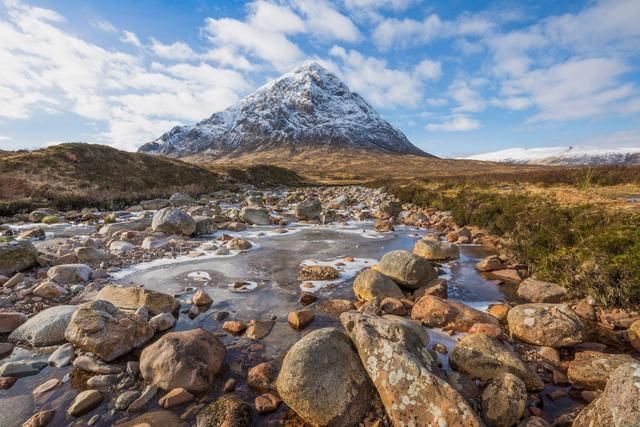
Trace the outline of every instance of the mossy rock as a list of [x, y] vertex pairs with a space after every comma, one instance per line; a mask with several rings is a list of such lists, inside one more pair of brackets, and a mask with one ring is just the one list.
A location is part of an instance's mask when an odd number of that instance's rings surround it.
[[41, 222], [48, 225], [52, 224], [56, 224], [61, 222], [61, 219], [57, 216], [51, 215], [49, 215], [42, 218]]

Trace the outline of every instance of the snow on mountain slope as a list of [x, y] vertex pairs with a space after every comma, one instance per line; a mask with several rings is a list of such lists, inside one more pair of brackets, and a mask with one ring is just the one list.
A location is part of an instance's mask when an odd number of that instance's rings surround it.
[[362, 97], [352, 92], [338, 77], [314, 62], [308, 62], [260, 88], [233, 106], [194, 125], [175, 127], [156, 140], [142, 146], [139, 151], [179, 157], [201, 153], [215, 156], [224, 154], [266, 150], [286, 146], [296, 150], [307, 147], [331, 146], [344, 148], [375, 149], [393, 152], [426, 155], [410, 143], [404, 134], [384, 120]]
[[623, 165], [640, 164], [640, 148], [613, 148], [607, 149], [583, 146], [571, 146], [567, 147], [545, 147], [528, 149], [520, 148], [515, 148], [509, 149], [466, 157], [466, 159], [521, 164], [564, 165], [595, 165], [616, 164]]

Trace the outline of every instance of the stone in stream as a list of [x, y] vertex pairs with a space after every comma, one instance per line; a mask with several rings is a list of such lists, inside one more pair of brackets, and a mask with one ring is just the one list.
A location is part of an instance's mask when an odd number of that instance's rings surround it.
[[0, 243], [0, 275], [10, 275], [32, 267], [37, 265], [38, 251], [34, 245], [29, 241], [11, 241], [9, 242]]
[[114, 427], [186, 427], [187, 423], [183, 422], [174, 412], [167, 410], [156, 410], [140, 415], [128, 421], [120, 422], [113, 424]]
[[124, 311], [107, 301], [98, 300], [80, 305], [73, 315], [65, 332], [65, 338], [76, 347], [95, 354], [107, 362], [112, 361], [136, 348], [140, 347], [152, 338], [154, 334], [153, 328], [143, 319], [134, 313]]
[[590, 390], [604, 390], [610, 375], [619, 367], [624, 364], [638, 362], [635, 358], [627, 354], [609, 354], [592, 351], [585, 351], [581, 352], [577, 352], [573, 361], [569, 362], [567, 373], [568, 378], [571, 384], [574, 388]]
[[66, 343], [56, 349], [49, 357], [47, 361], [49, 365], [53, 366], [58, 368], [66, 366], [71, 363], [74, 357], [74, 348], [72, 344]]
[[356, 347], [363, 365], [376, 388], [388, 415], [394, 425], [407, 425], [424, 426], [431, 425], [482, 426], [482, 423], [464, 398], [448, 383], [444, 380], [434, 357], [426, 348], [427, 340], [425, 331], [416, 332], [422, 326], [407, 320], [400, 321], [397, 317], [384, 318], [353, 312], [346, 312], [341, 315], [340, 319]]
[[239, 217], [242, 221], [248, 224], [255, 225], [269, 225], [271, 222], [269, 212], [267, 209], [260, 207], [248, 207], [244, 207], [240, 210]]
[[97, 407], [103, 401], [104, 397], [98, 390], [86, 390], [79, 393], [76, 397], [67, 411], [67, 414], [71, 416], [78, 417], [83, 415]]
[[245, 335], [250, 338], [256, 340], [261, 339], [267, 336], [271, 331], [276, 322], [272, 321], [268, 321], [252, 320], [248, 322]]
[[377, 209], [374, 214], [376, 218], [381, 219], [390, 219], [398, 215], [401, 211], [402, 207], [400, 202], [395, 201], [383, 200], [379, 205]]
[[0, 312], [0, 334], [8, 333], [12, 332], [29, 319], [25, 314], [18, 312]]
[[59, 284], [66, 284], [83, 282], [87, 282], [91, 278], [92, 268], [85, 264], [64, 264], [62, 265], [57, 265], [48, 270], [47, 275], [50, 280]]
[[198, 216], [193, 217], [196, 224], [196, 228], [194, 234], [198, 236], [205, 235], [213, 234], [217, 230], [217, 226], [213, 218], [206, 216]]
[[152, 225], [152, 220], [149, 218], [145, 218], [141, 219], [127, 222], [119, 222], [105, 225], [99, 229], [99, 234], [105, 236], [110, 236], [120, 231], [126, 230], [137, 231], [142, 231], [146, 229]]
[[212, 303], [213, 301], [209, 294], [202, 290], [197, 290], [193, 297], [192, 298], [193, 303], [198, 306], [204, 306]]
[[0, 359], [10, 355], [13, 351], [15, 347], [14, 344], [1, 342], [3, 343], [0, 343]]
[[172, 296], [167, 294], [139, 287], [124, 287], [113, 285], [108, 285], [101, 289], [96, 296], [96, 300], [102, 300], [107, 301], [122, 309], [131, 310], [135, 310], [143, 306], [147, 308], [152, 315], [156, 315], [162, 313], [172, 313], [180, 307], [180, 302]]
[[166, 409], [176, 406], [184, 404], [193, 400], [195, 396], [183, 388], [174, 388], [167, 393], [159, 399], [159, 405]]
[[181, 209], [172, 207], [167, 207], [158, 211], [154, 214], [151, 226], [154, 232], [161, 232], [169, 234], [174, 234], [190, 236], [196, 231], [196, 224], [195, 220]]
[[251, 242], [247, 240], [239, 238], [233, 238], [226, 243], [226, 248], [232, 250], [239, 250], [241, 251], [250, 249], [252, 246]]
[[45, 410], [39, 411], [26, 421], [22, 425], [22, 427], [42, 427], [47, 426], [55, 414], [55, 410], [51, 409], [49, 410]]
[[339, 271], [335, 268], [331, 266], [323, 265], [303, 265], [300, 270], [298, 277], [298, 279], [303, 281], [324, 280], [330, 280], [337, 279], [340, 275]]
[[129, 390], [131, 391], [126, 391], [119, 395], [116, 400], [115, 404], [115, 408], [122, 411], [126, 410], [130, 405], [140, 397], [140, 392], [135, 390]]
[[430, 239], [423, 239], [417, 241], [414, 246], [413, 253], [416, 255], [431, 261], [439, 261], [450, 260], [459, 258], [459, 248], [457, 245], [446, 242], [442, 242]]
[[61, 384], [60, 380], [56, 378], [52, 378], [39, 385], [39, 386], [34, 389], [33, 389], [32, 393], [34, 396], [38, 396], [46, 393], [56, 388], [57, 387]]
[[560, 303], [566, 296], [567, 292], [565, 288], [553, 283], [545, 282], [537, 280], [531, 278], [527, 278], [519, 284], [517, 291], [517, 296], [529, 302], [536, 303]]
[[62, 344], [66, 342], [64, 334], [71, 318], [77, 307], [72, 305], [60, 305], [43, 310], [31, 318], [21, 325], [10, 334], [8, 339], [10, 342], [22, 344], [26, 343], [36, 347], [44, 347]]
[[264, 362], [250, 368], [247, 375], [247, 384], [258, 391], [266, 391], [272, 388], [272, 383], [276, 376], [277, 371], [274, 365], [269, 362]]
[[95, 358], [84, 355], [82, 355], [75, 358], [73, 362], [73, 366], [78, 369], [95, 374], [99, 374], [103, 375], [120, 373], [124, 370], [122, 368], [116, 365], [111, 364], [107, 364], [102, 361]]
[[382, 298], [387, 297], [404, 298], [404, 293], [393, 280], [378, 271], [368, 268], [358, 274], [358, 275], [354, 281], [353, 287], [356, 298], [362, 301], [368, 301], [377, 297]]
[[521, 419], [524, 414], [528, 397], [525, 385], [519, 377], [509, 373], [503, 373], [491, 381], [485, 389], [482, 395], [482, 416], [487, 425], [497, 427], [511, 427]]
[[40, 372], [43, 368], [47, 366], [47, 363], [42, 361], [10, 361], [0, 365], [0, 377], [13, 377], [20, 378], [35, 375]]
[[314, 220], [319, 218], [322, 211], [322, 207], [320, 201], [316, 198], [308, 198], [303, 201], [297, 204], [294, 208], [294, 214], [298, 220]]
[[420, 287], [413, 292], [414, 301], [417, 301], [424, 296], [427, 295], [435, 296], [440, 298], [447, 299], [448, 297], [448, 284], [446, 279], [441, 278], [437, 278]]
[[314, 312], [311, 310], [297, 310], [289, 313], [287, 319], [289, 324], [292, 328], [297, 330], [301, 330], [307, 327], [314, 319]]
[[222, 367], [226, 353], [226, 349], [223, 343], [214, 335], [202, 329], [195, 329], [187, 331], [167, 333], [158, 340], [144, 349], [140, 357], [140, 370], [143, 378], [165, 390], [176, 388], [184, 388], [191, 391], [206, 391], [213, 385], [216, 376]]
[[411, 314], [412, 319], [417, 320], [430, 327], [438, 327], [450, 329], [457, 332], [467, 332], [475, 323], [484, 323], [499, 326], [499, 322], [493, 316], [475, 309], [459, 302], [444, 299], [429, 295], [425, 295], [416, 302], [412, 309]]
[[40, 227], [36, 227], [38, 228], [34, 228], [21, 232], [17, 238], [17, 239], [22, 240], [43, 240], [46, 238], [46, 234], [44, 229]]
[[235, 335], [239, 335], [243, 333], [247, 328], [246, 324], [240, 321], [227, 321], [222, 325], [223, 330]]
[[311, 332], [293, 345], [284, 358], [276, 383], [277, 391], [284, 402], [308, 423], [320, 425], [329, 425], [337, 427], [352, 426], [360, 422], [369, 411], [373, 397], [372, 387], [356, 353], [352, 349], [350, 339], [335, 328], [325, 328]]
[[495, 280], [502, 282], [514, 284], [518, 284], [523, 280], [517, 270], [513, 269], [504, 269], [502, 270], [492, 270], [485, 273], [485, 274], [488, 279]]
[[497, 339], [484, 334], [469, 334], [459, 340], [450, 355], [449, 362], [454, 369], [482, 380], [489, 380], [497, 377], [503, 373], [510, 373], [519, 377], [525, 384], [528, 390], [538, 391], [543, 389], [544, 384], [539, 375], [515, 354], [509, 350]]
[[586, 337], [586, 330], [580, 319], [572, 309], [567, 304], [554, 304], [533, 303], [515, 306], [509, 312], [507, 318], [510, 333], [513, 337], [530, 344], [553, 347], [555, 348], [575, 345], [584, 341]]
[[160, 313], [149, 320], [150, 326], [157, 332], [162, 332], [171, 328], [176, 324], [176, 320], [171, 313]]
[[395, 250], [384, 255], [377, 266], [375, 267], [377, 271], [389, 277], [397, 283], [410, 289], [416, 289], [428, 283], [437, 277], [437, 272], [427, 260], [404, 250]]
[[474, 265], [475, 269], [481, 272], [486, 272], [504, 269], [505, 265], [496, 255], [492, 255], [483, 259]]
[[131, 413], [138, 412], [144, 409], [148, 402], [150, 402], [158, 392], [158, 386], [151, 384], [147, 385], [138, 398], [134, 401], [128, 406], [127, 411]]
[[96, 375], [89, 378], [86, 383], [88, 387], [93, 387], [98, 388], [112, 386], [118, 383], [121, 378], [119, 374], [109, 374], [107, 375]]
[[270, 393], [265, 393], [255, 398], [254, 403], [256, 410], [259, 414], [267, 414], [276, 411], [282, 402], [282, 401], [278, 396], [273, 393], [269, 392]]
[[640, 426], [640, 386], [640, 363], [628, 363], [617, 368], [610, 376], [603, 393], [584, 408], [573, 422], [572, 427], [595, 427], [624, 426]]
[[250, 427], [252, 420], [252, 411], [251, 406], [236, 396], [232, 395], [226, 395], [221, 397], [214, 402], [208, 405], [197, 414], [195, 427]]

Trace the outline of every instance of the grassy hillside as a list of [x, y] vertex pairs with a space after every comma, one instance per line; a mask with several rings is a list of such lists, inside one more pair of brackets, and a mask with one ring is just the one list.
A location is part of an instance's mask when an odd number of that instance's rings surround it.
[[101, 145], [78, 143], [68, 143], [33, 151], [4, 152], [0, 157], [0, 216], [37, 206], [52, 206], [69, 209], [90, 206], [115, 206], [145, 198], [166, 197], [177, 191], [186, 191], [196, 194], [213, 191], [220, 188], [221, 180], [218, 174], [198, 166], [167, 158], [143, 154], [125, 152]]

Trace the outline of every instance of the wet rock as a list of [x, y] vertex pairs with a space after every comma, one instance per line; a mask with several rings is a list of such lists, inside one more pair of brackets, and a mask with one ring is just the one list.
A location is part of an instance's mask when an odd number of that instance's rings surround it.
[[116, 384], [120, 381], [120, 375], [114, 374], [110, 374], [106, 375], [99, 375], [93, 376], [87, 380], [87, 387], [93, 387], [97, 388], [106, 387], [112, 386]]
[[84, 282], [89, 281], [92, 271], [91, 267], [85, 264], [64, 264], [62, 265], [57, 265], [51, 268], [47, 273], [47, 277], [51, 280], [59, 284], [66, 284]]
[[228, 222], [226, 229], [230, 231], [236, 232], [240, 232], [246, 230], [247, 228], [245, 224], [244, 223], [236, 222], [230, 222], [229, 224]]
[[133, 313], [123, 311], [108, 301], [98, 300], [80, 305], [73, 315], [65, 333], [65, 338], [76, 347], [92, 353], [107, 361], [111, 361], [146, 343], [153, 336], [154, 331], [145, 320]]
[[585, 328], [579, 318], [567, 304], [553, 304], [533, 303], [518, 305], [510, 310], [507, 318], [510, 332], [512, 336], [520, 340], [531, 344], [554, 347], [561, 347], [574, 345], [584, 341], [586, 334]]
[[212, 303], [213, 299], [205, 292], [201, 290], [197, 290], [193, 297], [192, 298], [193, 303], [198, 306], [204, 306]]
[[316, 198], [307, 198], [307, 199], [297, 204], [294, 208], [294, 214], [298, 220], [311, 220], [318, 219], [322, 211], [322, 207], [320, 201]]
[[0, 312], [0, 334], [9, 333], [13, 331], [28, 320], [27, 316], [25, 314], [18, 312]]
[[414, 246], [413, 253], [418, 256], [425, 258], [428, 260], [438, 261], [445, 260], [450, 260], [459, 258], [459, 249], [457, 245], [445, 242], [442, 242], [430, 239], [423, 239], [417, 241]]
[[104, 250], [98, 249], [94, 247], [79, 247], [81, 248], [76, 248], [74, 252], [77, 259], [81, 262], [95, 263], [105, 259], [109, 256]]
[[47, 366], [47, 362], [37, 361], [10, 361], [0, 365], [0, 377], [13, 377], [20, 378], [35, 375], [40, 372], [43, 368]]
[[253, 367], [248, 371], [247, 380], [247, 384], [259, 391], [266, 391], [272, 388], [272, 383], [276, 376], [277, 371], [274, 365], [269, 362], [264, 362]]
[[22, 427], [43, 427], [49, 424], [49, 423], [53, 418], [55, 414], [55, 410], [51, 409], [52, 410], [45, 410], [39, 411], [26, 421], [22, 425]]
[[37, 265], [38, 251], [30, 241], [12, 241], [8, 242], [0, 243], [0, 274], [5, 275], [10, 275], [25, 270], [34, 266]]
[[147, 385], [138, 398], [129, 405], [127, 411], [130, 413], [138, 412], [144, 409], [145, 406], [154, 398], [158, 391], [158, 386], [151, 384]]
[[408, 327], [406, 322], [401, 322], [391, 318], [381, 318], [348, 311], [340, 316], [341, 320], [358, 351], [362, 363], [374, 384], [385, 408], [394, 425], [442, 425], [481, 426], [482, 424], [464, 398], [442, 378], [435, 359], [427, 350], [424, 335], [415, 332], [415, 327]]
[[340, 275], [339, 271], [335, 268], [331, 266], [321, 265], [306, 265], [302, 266], [298, 276], [299, 280], [305, 281], [324, 280], [330, 280], [337, 279]]
[[434, 296], [427, 295], [419, 299], [412, 308], [411, 315], [412, 319], [417, 320], [430, 327], [440, 327], [450, 329], [459, 332], [467, 332], [474, 324], [479, 323], [493, 324], [498, 326], [498, 321], [494, 317], [459, 302], [442, 299]]
[[119, 308], [129, 310], [135, 310], [143, 306], [147, 308], [152, 315], [156, 315], [160, 313], [173, 313], [180, 306], [180, 302], [172, 296], [164, 293], [154, 291], [139, 287], [123, 287], [112, 285], [108, 285], [100, 290], [95, 299], [107, 301]]
[[279, 395], [286, 404], [308, 423], [321, 425], [342, 426], [351, 426], [358, 423], [368, 413], [373, 394], [370, 383], [357, 355], [353, 350], [349, 338], [334, 328], [326, 328], [311, 332], [292, 346], [285, 356], [276, 384]]
[[245, 323], [238, 321], [226, 321], [222, 326], [224, 330], [230, 333], [235, 335], [239, 335], [243, 333], [247, 328], [247, 326]]
[[556, 284], [541, 281], [530, 278], [527, 278], [519, 284], [517, 291], [517, 295], [521, 298], [529, 302], [536, 303], [559, 303], [565, 298], [567, 293], [566, 289]]
[[140, 391], [135, 391], [127, 391], [123, 393], [118, 396], [114, 405], [116, 409], [123, 411], [127, 409], [132, 403], [138, 399], [140, 395]]
[[162, 332], [171, 328], [176, 324], [176, 320], [171, 313], [160, 313], [149, 320], [149, 325], [153, 328], [155, 332]]
[[282, 401], [278, 396], [273, 393], [265, 393], [255, 398], [254, 403], [256, 410], [259, 414], [265, 414], [270, 413], [276, 411], [282, 402]]
[[174, 388], [162, 397], [161, 397], [159, 401], [159, 405], [166, 409], [183, 404], [189, 402], [194, 399], [194, 395], [193, 395], [183, 388]]
[[74, 357], [74, 348], [72, 344], [66, 343], [56, 349], [49, 357], [47, 361], [49, 365], [59, 368], [66, 366], [71, 363]]
[[635, 426], [640, 425], [640, 388], [638, 384], [640, 380], [640, 363], [630, 363], [618, 367], [610, 376], [606, 386], [604, 392], [581, 411], [573, 423], [572, 427], [598, 427], [621, 426]]
[[78, 307], [70, 305], [61, 305], [46, 309], [37, 314], [21, 325], [10, 334], [8, 341], [15, 343], [27, 343], [35, 347], [42, 347], [62, 344], [66, 342], [64, 334], [72, 315]]
[[67, 414], [70, 416], [78, 417], [83, 415], [97, 407], [103, 401], [104, 397], [98, 390], [86, 390], [79, 393], [76, 397], [67, 411]]
[[307, 327], [314, 319], [314, 312], [311, 310], [299, 310], [288, 313], [288, 323], [292, 328], [297, 330], [301, 330]]
[[247, 325], [247, 327], [245, 335], [250, 338], [256, 340], [261, 339], [268, 335], [271, 331], [275, 323], [276, 322], [270, 321], [251, 320]]
[[17, 238], [20, 240], [44, 240], [46, 237], [45, 231], [42, 227], [38, 227], [32, 229], [26, 230], [20, 233]]
[[400, 250], [397, 250], [386, 253], [382, 258], [376, 268], [381, 273], [389, 277], [397, 283], [411, 289], [416, 289], [428, 283], [437, 277], [437, 272], [428, 261], [407, 251]]
[[392, 222], [383, 220], [376, 220], [374, 223], [374, 230], [378, 232], [391, 232], [396, 230], [393, 226]]
[[168, 207], [160, 210], [154, 214], [151, 226], [154, 232], [163, 232], [169, 234], [174, 234], [190, 236], [196, 231], [196, 223], [194, 219], [182, 210], [178, 208]]
[[509, 373], [503, 373], [491, 381], [482, 394], [482, 405], [483, 409], [482, 416], [488, 426], [503, 427], [512, 427], [524, 414], [527, 401], [527, 393], [525, 385], [519, 377]]
[[235, 396], [226, 395], [205, 407], [198, 415], [196, 419], [196, 427], [250, 427], [252, 419], [252, 410], [249, 405]]
[[18, 378], [16, 377], [4, 377], [0, 376], [0, 390], [5, 390], [10, 388], [14, 385]]
[[311, 304], [317, 301], [318, 299], [319, 298], [312, 293], [308, 292], [302, 292], [298, 300], [303, 306], [306, 306]]
[[459, 340], [450, 355], [449, 362], [454, 369], [483, 380], [489, 380], [497, 377], [503, 373], [510, 373], [519, 377], [525, 384], [528, 390], [535, 391], [542, 390], [544, 385], [539, 375], [517, 356], [509, 350], [497, 339], [484, 334], [470, 334]]
[[490, 256], [483, 259], [476, 264], [475, 265], [475, 269], [481, 272], [486, 272], [504, 269], [505, 265], [497, 256]]
[[486, 273], [486, 277], [490, 279], [513, 284], [518, 284], [523, 280], [517, 270], [513, 269], [504, 269], [502, 270], [492, 270]]
[[331, 299], [325, 300], [318, 301], [314, 307], [317, 312], [325, 313], [331, 316], [339, 316], [341, 313], [352, 310], [355, 310], [355, 306], [351, 300], [341, 299]]
[[116, 365], [105, 364], [105, 363], [92, 357], [86, 356], [79, 356], [74, 359], [73, 364], [75, 368], [83, 370], [90, 373], [107, 375], [105, 374], [114, 374], [122, 372], [122, 368]]
[[604, 390], [610, 375], [619, 367], [625, 364], [638, 362], [635, 358], [626, 354], [608, 354], [591, 351], [583, 351], [575, 354], [574, 360], [569, 363], [567, 373], [568, 378], [573, 387], [580, 389], [593, 390]]
[[269, 211], [267, 209], [260, 207], [252, 207], [248, 206], [244, 207], [240, 210], [239, 217], [242, 221], [248, 224], [255, 225], [268, 225], [271, 223]]
[[114, 234], [119, 231], [127, 230], [138, 231], [142, 231], [151, 226], [152, 222], [150, 218], [146, 218], [127, 222], [122, 222], [105, 225], [99, 229], [99, 234], [105, 236], [110, 236]]
[[362, 301], [368, 301], [377, 297], [382, 298], [387, 297], [404, 298], [404, 294], [393, 280], [378, 271], [369, 268], [359, 273], [354, 282], [353, 287], [356, 298]]
[[143, 378], [165, 390], [176, 388], [184, 388], [191, 391], [203, 391], [208, 389], [213, 385], [215, 377], [222, 367], [226, 353], [226, 349], [223, 343], [214, 335], [202, 329], [195, 329], [187, 331], [167, 333], [158, 340], [144, 349], [140, 358], [140, 370]]
[[245, 250], [249, 250], [252, 246], [251, 242], [247, 240], [239, 238], [233, 238], [226, 243], [226, 248], [232, 250], [237, 250], [241, 251]]

